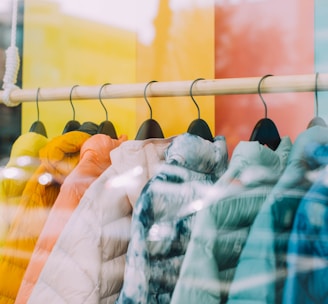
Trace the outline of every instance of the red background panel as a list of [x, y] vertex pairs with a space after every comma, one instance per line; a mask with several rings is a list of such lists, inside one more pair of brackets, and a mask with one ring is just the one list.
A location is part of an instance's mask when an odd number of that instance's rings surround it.
[[[262, 0], [254, 1], [247, 0], [233, 1], [226, 0], [217, 3], [215, 10], [215, 77], [219, 78], [263, 76], [267, 74], [280, 75], [286, 75], [314, 73], [314, 5], [312, 1], [304, 0]], [[264, 107], [258, 94], [250, 95], [239, 95], [217, 96], [215, 107], [215, 133], [226, 136], [230, 155], [240, 140], [248, 140], [257, 121], [264, 117]], [[273, 94], [262, 94], [268, 106], [268, 117], [272, 119], [277, 126], [281, 136], [289, 135], [293, 141], [299, 133], [304, 130], [314, 114], [314, 93], [275, 93]]]

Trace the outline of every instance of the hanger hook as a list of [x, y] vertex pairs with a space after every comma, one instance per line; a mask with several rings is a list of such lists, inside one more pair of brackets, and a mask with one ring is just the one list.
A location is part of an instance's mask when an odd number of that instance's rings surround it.
[[102, 92], [102, 90], [105, 86], [110, 85], [112, 84], [110, 83], [106, 83], [102, 85], [99, 91], [99, 100], [102, 106], [105, 111], [106, 117], [106, 121], [108, 121], [108, 112], [102, 100], [101, 94]]
[[78, 87], [80, 85], [75, 85], [71, 88], [69, 97], [71, 106], [73, 111], [73, 120], [75, 120], [75, 108], [72, 101], [72, 95], [74, 88]]
[[318, 78], [319, 74], [320, 73], [316, 72], [315, 79], [315, 114], [316, 118], [318, 115], [318, 111], [319, 113], [318, 108]]
[[151, 80], [153, 81], [148, 82], [144, 89], [144, 98], [150, 110], [150, 119], [152, 119], [152, 108], [147, 98], [146, 93], [148, 87], [151, 83], [158, 82], [155, 80]]
[[199, 106], [193, 96], [192, 90], [195, 83], [199, 81], [200, 80], [204, 80], [204, 78], [199, 78], [195, 79], [192, 83], [190, 87], [190, 96], [196, 107], [198, 112], [198, 119], [200, 119], [200, 110]]
[[261, 89], [261, 84], [264, 79], [268, 77], [273, 76], [272, 74], [268, 74], [264, 76], [260, 79], [260, 80], [258, 84], [258, 93], [261, 99], [265, 109], [265, 118], [267, 118], [267, 108], [266, 101], [265, 103], [263, 96], [262, 98]]
[[39, 98], [40, 88], [37, 89], [36, 97], [36, 101], [37, 115], [37, 121], [41, 120], [38, 118], [40, 118], [39, 115], [40, 117], [39, 112]]

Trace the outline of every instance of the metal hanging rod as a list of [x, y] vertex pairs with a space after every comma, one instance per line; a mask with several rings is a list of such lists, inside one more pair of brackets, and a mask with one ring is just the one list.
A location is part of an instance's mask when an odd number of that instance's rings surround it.
[[[262, 77], [247, 77], [245, 78], [232, 78], [199, 80], [193, 89], [193, 96], [223, 95], [242, 94], [257, 94], [258, 90], [258, 84]], [[268, 77], [261, 83], [261, 93], [267, 93], [306, 92], [311, 92], [315, 90], [315, 84], [316, 74], [301, 74], [299, 75], [275, 76]], [[194, 80], [188, 80], [184, 81], [158, 82], [153, 82], [147, 90], [147, 97], [154, 97], [190, 96], [190, 86]], [[144, 89], [147, 83], [136, 83], [132, 84], [111, 84], [102, 89], [102, 98], [114, 99], [117, 98], [139, 98], [144, 96]], [[39, 101], [55, 101], [66, 100], [70, 97], [71, 87], [49, 88], [40, 88], [39, 95]], [[81, 86], [75, 88], [72, 96], [75, 100], [98, 99], [100, 89], [102, 85], [90, 86]], [[17, 104], [25, 102], [31, 102], [35, 101], [36, 97], [37, 88], [33, 89], [21, 89], [13, 90], [10, 95], [10, 99], [13, 104]], [[323, 73], [318, 75], [317, 82], [317, 91], [328, 91], [328, 74]], [[3, 91], [0, 91], [0, 101], [3, 96]]]

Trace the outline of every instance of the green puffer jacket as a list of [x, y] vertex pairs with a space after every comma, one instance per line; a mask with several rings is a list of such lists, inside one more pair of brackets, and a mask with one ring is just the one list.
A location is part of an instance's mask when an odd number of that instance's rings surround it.
[[245, 243], [251, 226], [261, 206], [285, 168], [288, 155], [292, 146], [289, 137], [283, 137], [279, 146], [275, 151], [256, 142], [240, 142], [234, 150], [228, 169], [213, 187], [204, 201], [209, 207], [205, 208], [197, 213], [195, 223], [177, 284], [174, 291], [171, 304], [183, 303], [204, 303], [209, 304], [216, 303], [226, 303], [231, 282], [242, 250]]

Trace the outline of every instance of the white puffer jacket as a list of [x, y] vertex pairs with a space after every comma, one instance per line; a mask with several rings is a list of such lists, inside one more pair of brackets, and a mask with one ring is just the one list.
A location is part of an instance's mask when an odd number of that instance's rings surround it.
[[164, 160], [164, 151], [173, 139], [158, 139], [136, 140], [127, 141], [111, 152], [112, 165], [88, 188], [63, 231], [49, 257], [27, 303], [33, 304], [88, 303], [114, 303], [123, 283], [125, 256], [130, 236], [131, 216], [134, 205], [140, 195], [142, 189], [146, 183], [155, 173], [158, 167]]

